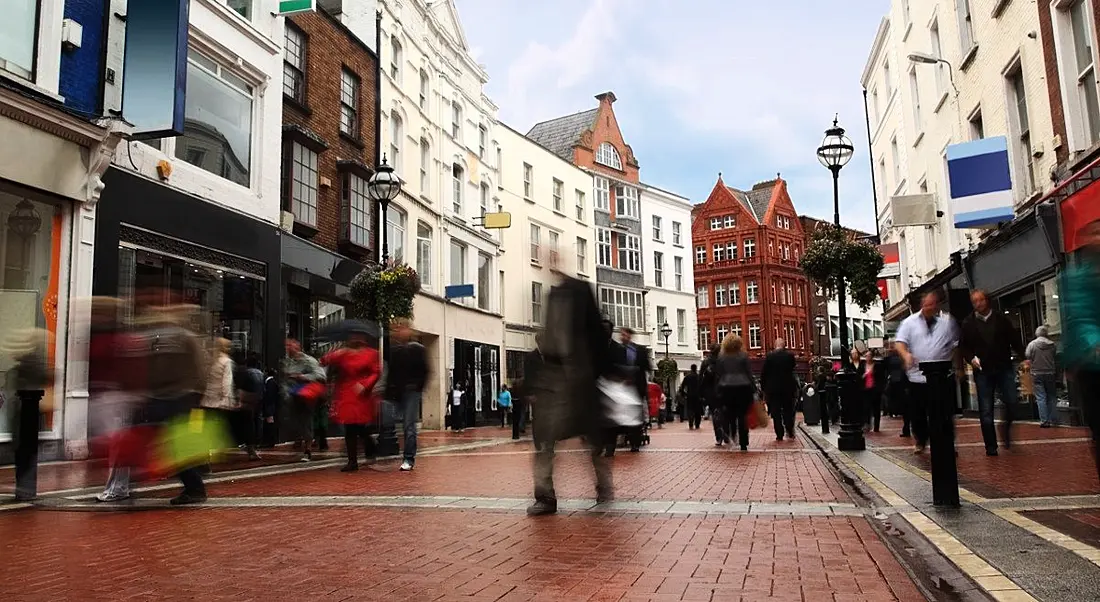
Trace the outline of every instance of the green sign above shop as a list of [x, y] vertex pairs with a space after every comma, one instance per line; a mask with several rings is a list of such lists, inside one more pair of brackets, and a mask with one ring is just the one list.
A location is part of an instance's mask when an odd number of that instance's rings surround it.
[[316, 0], [280, 0], [278, 12], [280, 15], [284, 15], [302, 12], [314, 11], [315, 9]]

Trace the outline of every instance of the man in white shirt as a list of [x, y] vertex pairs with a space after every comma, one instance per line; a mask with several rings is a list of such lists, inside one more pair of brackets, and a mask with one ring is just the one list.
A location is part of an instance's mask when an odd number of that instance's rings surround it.
[[912, 433], [916, 441], [915, 453], [923, 453], [928, 439], [928, 409], [930, 392], [926, 377], [919, 367], [920, 362], [952, 360], [959, 342], [960, 333], [957, 323], [949, 314], [939, 311], [944, 296], [941, 290], [935, 290], [925, 295], [922, 300], [921, 311], [904, 319], [895, 336], [895, 347], [905, 365], [909, 382], [909, 397]]

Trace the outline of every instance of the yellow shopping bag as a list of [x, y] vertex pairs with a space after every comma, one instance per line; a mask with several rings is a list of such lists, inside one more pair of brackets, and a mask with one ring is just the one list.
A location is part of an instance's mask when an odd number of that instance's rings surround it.
[[191, 412], [168, 421], [162, 429], [158, 445], [158, 463], [162, 470], [173, 472], [207, 463], [213, 450], [223, 450], [231, 445], [232, 440], [224, 420], [219, 414], [201, 409], [193, 409]]

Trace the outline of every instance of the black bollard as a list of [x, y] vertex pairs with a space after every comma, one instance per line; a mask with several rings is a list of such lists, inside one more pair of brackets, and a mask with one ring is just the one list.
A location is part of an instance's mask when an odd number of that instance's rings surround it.
[[960, 501], [954, 428], [955, 400], [952, 361], [940, 361], [920, 362], [919, 367], [927, 380], [927, 397], [924, 401], [927, 407], [933, 496], [934, 506], [959, 508]]
[[842, 451], [862, 451], [866, 449], [866, 443], [863, 430], [866, 414], [857, 376], [854, 371], [842, 370], [836, 374], [840, 399], [841, 423], [838, 441], [838, 448]]
[[17, 433], [18, 439], [15, 451], [16, 481], [16, 489], [15, 496], [17, 500], [28, 501], [37, 498], [37, 468], [40, 422], [40, 403], [45, 391], [39, 390], [18, 390], [17, 394], [20, 401], [18, 429]]

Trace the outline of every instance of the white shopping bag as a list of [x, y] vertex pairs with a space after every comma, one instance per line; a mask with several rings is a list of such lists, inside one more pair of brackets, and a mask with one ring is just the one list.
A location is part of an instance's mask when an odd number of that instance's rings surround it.
[[643, 423], [646, 410], [646, 406], [633, 387], [625, 383], [601, 379], [598, 384], [600, 390], [603, 395], [606, 409], [606, 416], [609, 421], [618, 426], [625, 427], [639, 426]]

